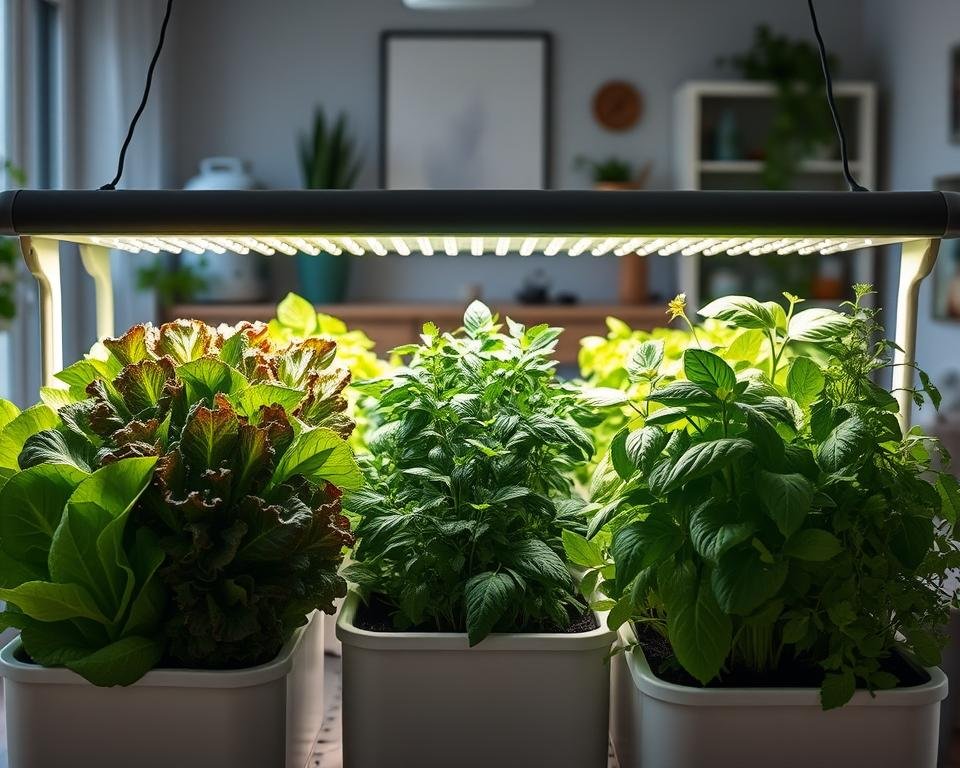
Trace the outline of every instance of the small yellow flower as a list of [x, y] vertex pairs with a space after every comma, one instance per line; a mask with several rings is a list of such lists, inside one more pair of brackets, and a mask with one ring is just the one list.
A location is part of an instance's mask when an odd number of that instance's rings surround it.
[[686, 302], [686, 298], [685, 293], [681, 293], [668, 303], [667, 313], [671, 321], [685, 316]]

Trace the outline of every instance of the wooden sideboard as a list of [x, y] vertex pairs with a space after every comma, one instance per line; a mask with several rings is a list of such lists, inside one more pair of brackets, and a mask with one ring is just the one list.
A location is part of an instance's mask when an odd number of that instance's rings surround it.
[[[617, 317], [635, 329], [649, 329], [667, 324], [665, 307], [660, 305], [493, 305], [493, 310], [528, 326], [543, 323], [566, 328], [557, 346], [557, 359], [564, 364], [576, 363], [580, 338], [591, 335], [607, 335], [605, 320], [608, 316]], [[432, 321], [443, 330], [452, 330], [460, 326], [464, 307], [458, 304], [386, 304], [345, 304], [318, 306], [318, 311], [340, 317], [350, 328], [364, 330], [376, 343], [376, 350], [381, 354], [396, 346], [416, 341], [425, 322]], [[233, 324], [242, 321], [266, 321], [274, 316], [275, 305], [264, 304], [179, 304], [164, 308], [163, 319], [192, 318], [214, 325], [222, 323]]]

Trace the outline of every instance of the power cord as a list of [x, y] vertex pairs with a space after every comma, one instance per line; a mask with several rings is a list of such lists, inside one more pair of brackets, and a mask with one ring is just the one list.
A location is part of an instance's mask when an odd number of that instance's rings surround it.
[[115, 177], [108, 183], [99, 188], [102, 190], [114, 190], [121, 179], [123, 174], [126, 154], [135, 132], [137, 124], [147, 104], [154, 74], [164, 43], [167, 28], [171, 15], [173, 0], [167, 0], [166, 10], [161, 27], [157, 46], [149, 66], [143, 94], [140, 104], [130, 124], [119, 155], [117, 171]]
[[825, 45], [819, 28], [813, 0], [807, 0], [814, 33], [818, 44], [821, 64], [825, 82], [827, 100], [839, 140], [843, 174], [849, 190], [858, 192], [869, 191], [857, 182], [850, 171], [846, 139], [834, 97], [832, 80]]

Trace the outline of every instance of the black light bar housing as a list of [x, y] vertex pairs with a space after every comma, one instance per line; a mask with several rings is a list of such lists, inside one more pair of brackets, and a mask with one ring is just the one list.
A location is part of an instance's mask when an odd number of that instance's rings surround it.
[[781, 192], [685, 191], [658, 192], [536, 191], [55, 191], [18, 190], [0, 193], [0, 235], [62, 236], [165, 234], [229, 235], [238, 233], [291, 235], [332, 234], [394, 235], [437, 234], [461, 235], [581, 233], [585, 235], [700, 235], [773, 237], [822, 236], [876, 236], [882, 238], [946, 238], [960, 236], [960, 192]]

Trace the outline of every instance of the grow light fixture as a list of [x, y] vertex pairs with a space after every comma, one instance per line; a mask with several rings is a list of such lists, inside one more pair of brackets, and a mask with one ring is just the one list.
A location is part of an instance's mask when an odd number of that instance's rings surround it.
[[[898, 363], [914, 361], [917, 301], [920, 283], [933, 267], [940, 239], [960, 236], [960, 193], [942, 192], [623, 192], [618, 195], [573, 191], [20, 191], [0, 193], [0, 235], [20, 236], [25, 259], [40, 285], [44, 379], [49, 383], [62, 365], [59, 242], [79, 243], [83, 263], [96, 282], [98, 335], [113, 335], [113, 299], [109, 251], [128, 253], [192, 252], [243, 253], [253, 251], [269, 256], [324, 253], [358, 257], [422, 254], [439, 258], [506, 253], [609, 257], [658, 254], [683, 258], [697, 255], [761, 256], [774, 253], [802, 258], [820, 254], [845, 254], [876, 245], [902, 245], [896, 334]], [[912, 367], [898, 364], [895, 382], [904, 423], [908, 420]]]

